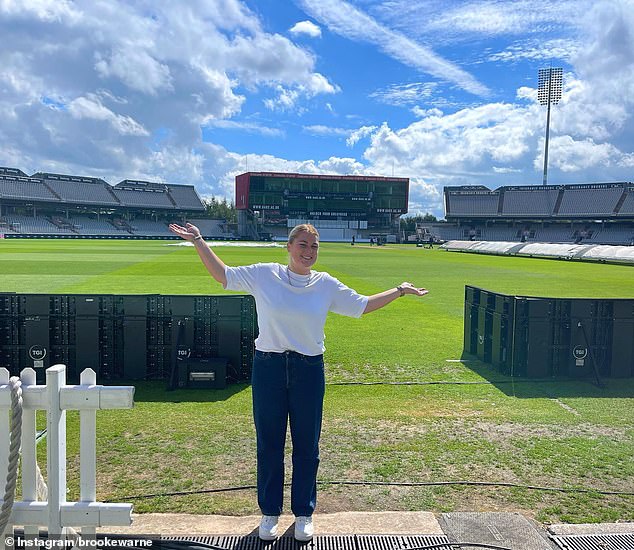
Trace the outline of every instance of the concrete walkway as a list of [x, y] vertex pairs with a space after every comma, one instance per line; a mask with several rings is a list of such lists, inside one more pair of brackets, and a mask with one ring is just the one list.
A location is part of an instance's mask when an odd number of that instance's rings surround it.
[[[320, 535], [440, 535], [444, 533], [435, 515], [430, 512], [402, 512], [346, 512], [314, 515], [315, 533]], [[181, 514], [168, 513], [164, 514], [149, 513], [145, 514], [133, 514], [133, 524], [128, 527], [105, 527], [98, 530], [102, 533], [138, 535], [227, 535], [244, 536], [257, 533], [260, 516], [232, 516]], [[555, 535], [588, 534], [614, 534], [619, 533], [634, 534], [634, 523], [618, 523], [590, 524], [563, 524], [551, 525], [547, 527], [548, 532]], [[285, 533], [293, 528], [294, 515], [283, 515], [280, 519], [280, 532]]]
[[[313, 517], [316, 535], [375, 535], [379, 534], [402, 535], [442, 535], [443, 532], [434, 514], [430, 512], [342, 512], [330, 514], [315, 514]], [[196, 535], [231, 535], [242, 536], [256, 533], [261, 516], [235, 516], [147, 513], [149, 514], [133, 514], [133, 524], [129, 527], [103, 527], [99, 532], [117, 534]], [[294, 515], [282, 515], [280, 519], [280, 532], [284, 533], [294, 525]]]

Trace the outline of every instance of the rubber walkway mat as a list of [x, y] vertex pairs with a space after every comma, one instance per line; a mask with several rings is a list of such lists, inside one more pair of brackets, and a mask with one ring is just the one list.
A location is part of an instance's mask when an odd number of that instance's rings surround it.
[[[541, 533], [525, 518], [519, 514], [509, 513], [466, 513], [457, 512], [453, 513], [442, 514], [438, 522], [451, 543], [469, 542], [512, 550], [552, 550], [556, 548], [548, 539], [546, 533]], [[474, 550], [483, 546], [462, 546], [463, 550]]]
[[233, 550], [386, 550], [414, 550], [418, 549], [455, 550], [455, 546], [450, 545], [446, 536], [439, 535], [390, 536], [386, 535], [316, 536], [308, 543], [299, 543], [290, 535], [285, 535], [272, 542], [263, 542], [255, 534], [246, 536], [177, 536], [171, 537], [163, 536], [160, 541], [163, 548], [180, 548], [184, 549], [188, 547], [199, 550], [209, 546], [220, 549]]
[[594, 535], [551, 535], [551, 539], [556, 543], [557, 548], [565, 550], [634, 550], [634, 534], [598, 534]]

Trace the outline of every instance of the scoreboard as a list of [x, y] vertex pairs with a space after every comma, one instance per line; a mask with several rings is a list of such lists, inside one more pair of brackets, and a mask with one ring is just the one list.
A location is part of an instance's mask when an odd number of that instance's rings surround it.
[[236, 194], [235, 203], [238, 210], [258, 211], [264, 219], [304, 218], [316, 220], [340, 219], [347, 220], [366, 220], [372, 225], [386, 225], [386, 222], [407, 212], [409, 188], [409, 179], [392, 177], [323, 175], [259, 172], [249, 172], [236, 176]]

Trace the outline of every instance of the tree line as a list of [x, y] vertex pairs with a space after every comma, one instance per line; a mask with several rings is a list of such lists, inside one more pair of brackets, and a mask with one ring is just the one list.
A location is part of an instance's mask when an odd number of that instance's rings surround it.
[[206, 209], [205, 217], [212, 219], [223, 219], [227, 221], [227, 223], [237, 223], [237, 212], [233, 201], [229, 202], [226, 198], [218, 200], [214, 197], [201, 199]]

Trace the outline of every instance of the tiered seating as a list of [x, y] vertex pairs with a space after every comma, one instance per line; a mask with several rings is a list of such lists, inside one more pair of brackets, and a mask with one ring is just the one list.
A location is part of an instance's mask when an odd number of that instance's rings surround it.
[[634, 190], [630, 190], [627, 194], [625, 200], [621, 206], [619, 213], [619, 215], [634, 215]]
[[542, 190], [536, 189], [527, 190], [507, 189], [504, 194], [503, 215], [518, 215], [522, 216], [527, 215], [548, 216], [552, 215], [559, 191], [555, 189], [546, 189]]
[[54, 180], [46, 179], [45, 182], [63, 201], [67, 202], [86, 203], [117, 206], [119, 203], [108, 190], [105, 186], [109, 184], [85, 183], [72, 181]]
[[481, 216], [483, 215], [496, 216], [498, 212], [499, 194], [457, 194], [451, 193], [448, 195], [449, 203], [449, 210], [452, 215], [468, 215]]
[[617, 204], [623, 193], [623, 187], [614, 187], [602, 189], [583, 188], [579, 189], [574, 189], [568, 186], [564, 192], [558, 215], [576, 216], [579, 215], [612, 215]]
[[205, 237], [225, 237], [226, 235], [224, 221], [220, 220], [202, 219], [193, 219], [187, 221], [197, 226]]
[[[0, 201], [5, 218], [0, 219], [0, 233], [8, 235], [53, 235], [81, 237], [86, 236], [109, 236], [128, 237], [132, 236], [173, 237], [166, 223], [143, 219], [147, 210], [162, 211], [180, 219], [187, 214], [197, 216], [191, 211], [204, 212], [206, 208], [193, 185], [181, 185], [126, 179], [113, 186], [100, 178], [40, 172], [29, 176], [17, 168], [0, 167]], [[203, 232], [208, 236], [222, 238], [233, 237], [229, 233], [225, 222], [217, 220], [193, 220], [202, 225]], [[15, 211], [22, 212], [25, 205], [37, 216], [10, 215]], [[93, 219], [92, 214], [96, 207], [104, 213], [101, 220]], [[122, 218], [136, 215], [140, 218], [130, 223]]]
[[536, 233], [534, 240], [541, 242], [549, 242], [554, 243], [567, 242], [571, 242], [575, 241], [573, 236], [574, 232], [570, 227], [566, 226], [561, 227], [555, 226], [540, 228]]
[[606, 230], [602, 231], [596, 242], [604, 244], [623, 245], [632, 245], [634, 242], [634, 228], [613, 228], [606, 226]]
[[0, 198], [26, 199], [44, 201], [59, 202], [59, 198], [55, 196], [49, 191], [41, 180], [33, 178], [17, 176], [0, 175]]
[[170, 200], [166, 192], [152, 191], [144, 191], [125, 189], [114, 187], [113, 192], [123, 206], [145, 207], [150, 208], [172, 209], [176, 208]]
[[439, 225], [435, 225], [432, 232], [443, 240], [447, 241], [450, 240], [464, 240], [464, 228], [456, 225], [446, 224]]
[[481, 238], [485, 240], [498, 241], [516, 241], [520, 239], [517, 235], [518, 231], [518, 227], [505, 227], [491, 226], [483, 229], [481, 234]]
[[0, 218], [0, 234], [5, 234], [14, 233], [14, 232], [11, 228], [6, 218], [2, 217], [4, 218]]
[[70, 233], [77, 233], [70, 221], [64, 217], [58, 216], [52, 216], [47, 218], [54, 226], [58, 228], [58, 232], [63, 234]]
[[15, 215], [7, 215], [6, 217], [8, 225], [13, 228], [16, 233], [27, 234], [66, 234], [70, 232], [69, 230], [64, 230], [59, 228], [44, 218]]
[[137, 219], [130, 222], [131, 227], [136, 235], [159, 236], [172, 236], [172, 234], [165, 223], [148, 220]]
[[122, 231], [119, 230], [106, 220], [98, 220], [86, 217], [75, 216], [69, 219], [70, 222], [78, 233], [84, 235], [121, 235]]
[[178, 208], [193, 210], [204, 210], [205, 208], [200, 199], [194, 187], [187, 185], [169, 185], [168, 189], [171, 196]]

